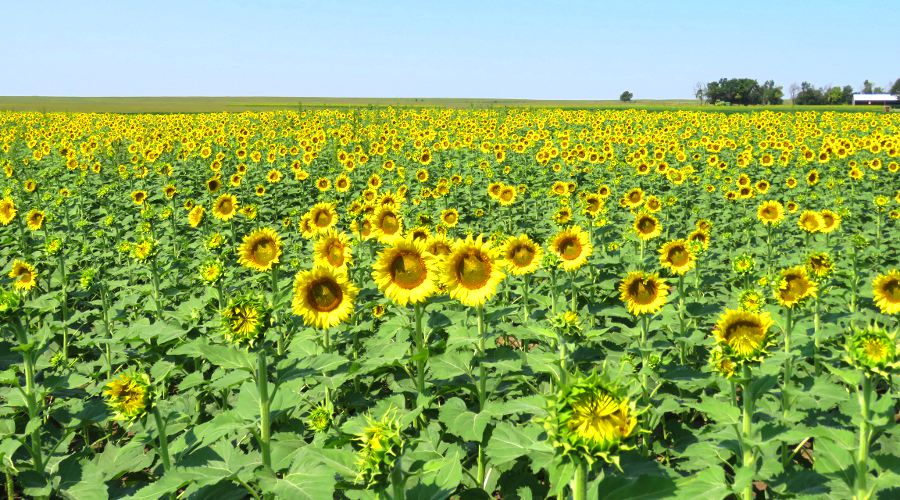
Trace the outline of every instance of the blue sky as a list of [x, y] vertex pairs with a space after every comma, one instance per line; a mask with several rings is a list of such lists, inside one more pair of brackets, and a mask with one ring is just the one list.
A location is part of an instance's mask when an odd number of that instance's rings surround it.
[[806, 80], [820, 86], [849, 84], [858, 89], [866, 78], [884, 87], [899, 77], [900, 30], [890, 1], [703, 1], [697, 0], [628, 2], [529, 0], [507, 1], [298, 1], [276, 0], [242, 1], [75, 1], [0, 0], [4, 19], [0, 33], [0, 95], [119, 96], [182, 95], [231, 96], [454, 97], [561, 99], [615, 99], [626, 88], [638, 98], [690, 98], [696, 83], [727, 77], [770, 79], [785, 87]]

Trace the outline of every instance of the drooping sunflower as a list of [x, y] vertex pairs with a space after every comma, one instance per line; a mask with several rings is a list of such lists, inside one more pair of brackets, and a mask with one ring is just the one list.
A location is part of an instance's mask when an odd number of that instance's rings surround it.
[[313, 251], [315, 263], [328, 266], [336, 269], [345, 268], [352, 260], [352, 256], [349, 238], [345, 233], [331, 229], [322, 235], [316, 243]]
[[819, 212], [823, 223], [819, 230], [821, 233], [830, 233], [838, 229], [842, 220], [840, 215], [828, 209], [825, 209]]
[[873, 297], [876, 305], [882, 313], [892, 315], [900, 313], [900, 271], [893, 269], [882, 275], [877, 276], [873, 281]]
[[268, 271], [272, 269], [273, 265], [279, 263], [279, 258], [282, 252], [282, 245], [280, 237], [274, 229], [265, 227], [244, 236], [242, 243], [238, 249], [238, 263], [247, 268], [262, 272]]
[[238, 208], [238, 200], [234, 195], [228, 194], [221, 194], [214, 203], [212, 212], [214, 217], [222, 221], [229, 221], [236, 215]]
[[667, 299], [669, 287], [665, 280], [658, 277], [657, 273], [649, 274], [642, 271], [632, 271], [624, 278], [619, 287], [620, 299], [625, 303], [628, 310], [634, 315], [655, 314], [665, 305]]
[[777, 225], [783, 220], [785, 212], [783, 205], [777, 201], [765, 201], [759, 205], [757, 212], [757, 217], [759, 221], [766, 225]]
[[150, 378], [145, 374], [139, 374], [133, 369], [122, 373], [117, 377], [106, 384], [103, 391], [107, 404], [112, 411], [116, 420], [131, 421], [138, 419], [150, 408]]
[[511, 274], [519, 276], [532, 273], [539, 268], [543, 257], [543, 250], [540, 245], [531, 240], [526, 234], [522, 234], [516, 237], [511, 237], [506, 241], [503, 251], [503, 256], [506, 268]]
[[15, 280], [13, 284], [15, 289], [27, 292], [31, 290], [36, 286], [37, 274], [34, 266], [26, 261], [16, 259], [13, 263], [11, 271], [8, 273], [8, 277]]
[[391, 300], [400, 306], [404, 306], [410, 303], [415, 304], [423, 302], [437, 291], [436, 281], [439, 276], [440, 270], [437, 261], [432, 254], [426, 251], [424, 242], [408, 237], [394, 241], [392, 245], [381, 251], [373, 265], [372, 275], [380, 290]]
[[338, 221], [338, 215], [335, 203], [327, 202], [319, 202], [310, 209], [308, 213], [310, 223], [318, 235], [334, 227]]
[[189, 225], [193, 228], [198, 227], [202, 220], [205, 213], [205, 208], [201, 205], [194, 205], [190, 210], [187, 217]]
[[560, 258], [560, 265], [565, 271], [569, 272], [577, 270], [585, 264], [593, 251], [593, 247], [588, 233], [578, 226], [569, 226], [554, 236], [550, 243], [550, 250]]
[[3, 198], [0, 202], [0, 224], [5, 226], [11, 223], [14, 219], [17, 213], [16, 207], [14, 201], [10, 198]]
[[470, 235], [464, 240], [460, 240], [455, 243], [451, 253], [443, 260], [442, 279], [451, 297], [470, 307], [480, 307], [496, 294], [499, 285], [505, 276], [499, 258], [499, 251], [494, 248], [479, 235], [475, 240]]
[[819, 232], [824, 225], [824, 221], [822, 215], [818, 212], [806, 210], [799, 215], [798, 224], [800, 228], [809, 233], [814, 233]]
[[628, 448], [623, 442], [633, 434], [637, 425], [636, 410], [634, 404], [620, 394], [612, 385], [594, 373], [589, 376], [580, 376], [572, 383], [561, 389], [548, 403], [548, 415], [544, 421], [544, 426], [549, 439], [559, 454], [575, 461], [591, 463], [599, 459], [609, 463], [615, 461], [610, 455], [620, 448]]
[[660, 249], [660, 262], [663, 267], [667, 268], [675, 274], [682, 275], [691, 270], [695, 264], [696, 258], [693, 252], [691, 251], [690, 246], [686, 240], [673, 240], [663, 245]]
[[774, 324], [768, 312], [759, 313], [740, 310], [727, 310], [720, 317], [713, 331], [714, 339], [730, 354], [737, 360], [747, 360], [757, 357], [765, 348], [768, 342], [769, 334], [769, 328]]
[[381, 242], [386, 244], [390, 244], [397, 239], [402, 238], [403, 221], [398, 211], [392, 208], [384, 207], [380, 207], [371, 218], [372, 230], [374, 236]]
[[792, 308], [799, 303], [809, 297], [815, 297], [817, 292], [817, 284], [809, 279], [805, 266], [795, 266], [781, 271], [775, 292], [775, 298], [784, 307]]
[[633, 224], [633, 228], [638, 237], [642, 240], [646, 241], [661, 235], [662, 228], [657, 218], [648, 213], [644, 213], [637, 216]]
[[337, 325], [348, 319], [353, 310], [353, 303], [358, 293], [358, 289], [348, 280], [346, 273], [342, 270], [337, 270], [324, 266], [315, 266], [311, 270], [298, 272], [296, 276], [293, 289], [292, 310], [294, 314], [302, 317], [306, 325], [321, 328], [329, 328]]
[[26, 223], [28, 228], [33, 231], [36, 231], [41, 229], [45, 220], [45, 215], [43, 211], [35, 209], [32, 209], [26, 216]]

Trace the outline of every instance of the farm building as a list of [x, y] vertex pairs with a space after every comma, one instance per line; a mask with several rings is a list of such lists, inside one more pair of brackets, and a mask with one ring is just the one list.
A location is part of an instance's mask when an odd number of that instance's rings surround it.
[[853, 104], [855, 105], [859, 104], [864, 105], [877, 105], [881, 104], [891, 106], [899, 105], [898, 96], [889, 94], [853, 94]]

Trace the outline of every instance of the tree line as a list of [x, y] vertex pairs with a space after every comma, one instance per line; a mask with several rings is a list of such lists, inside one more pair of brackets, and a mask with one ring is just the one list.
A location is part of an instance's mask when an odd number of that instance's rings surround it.
[[[748, 78], [722, 78], [717, 81], [710, 82], [706, 84], [698, 83], [695, 88], [695, 97], [701, 101], [711, 104], [772, 105], [782, 104], [785, 96], [783, 87], [769, 80], [761, 84], [756, 80]], [[791, 99], [794, 104], [808, 105], [825, 104], [852, 104], [854, 89], [851, 85], [818, 87], [804, 80], [800, 85], [792, 84], [787, 88]], [[859, 93], [868, 94], [886, 93], [883, 87], [876, 86], [866, 79]], [[887, 92], [895, 95], [900, 94], [900, 78], [898, 78]]]

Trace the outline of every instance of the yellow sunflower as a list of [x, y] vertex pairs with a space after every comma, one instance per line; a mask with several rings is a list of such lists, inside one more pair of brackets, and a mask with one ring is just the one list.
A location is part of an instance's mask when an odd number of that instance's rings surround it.
[[882, 313], [891, 315], [900, 313], [900, 271], [893, 269], [885, 274], [877, 276], [873, 281], [873, 294], [875, 303]]
[[196, 205], [192, 207], [188, 214], [188, 221], [191, 227], [194, 228], [198, 227], [202, 220], [205, 213], [205, 208], [201, 205]]
[[676, 274], [683, 275], [694, 267], [695, 263], [695, 255], [690, 249], [686, 240], [674, 240], [664, 244], [660, 250], [660, 261], [662, 266], [667, 268]]
[[306, 325], [321, 328], [329, 328], [337, 325], [348, 319], [353, 310], [353, 303], [358, 293], [358, 289], [349, 281], [344, 271], [322, 266], [315, 266], [311, 270], [298, 272], [296, 276], [293, 289], [292, 312], [296, 315], [302, 317]]
[[646, 241], [661, 235], [662, 228], [657, 218], [648, 213], [644, 213], [637, 216], [634, 221], [633, 228], [638, 237], [642, 240]]
[[511, 274], [520, 276], [532, 273], [539, 268], [543, 255], [543, 250], [540, 245], [531, 240], [526, 234], [522, 234], [516, 237], [510, 237], [506, 242], [503, 251], [503, 256], [506, 268]]
[[21, 260], [14, 260], [11, 271], [8, 273], [8, 277], [15, 280], [13, 284], [14, 288], [18, 290], [27, 291], [25, 292], [32, 290], [36, 285], [37, 274], [34, 266], [33, 265]]
[[390, 244], [397, 239], [402, 238], [402, 234], [403, 222], [399, 212], [392, 208], [382, 207], [371, 217], [372, 231], [374, 236], [381, 242], [386, 244]]
[[795, 266], [781, 271], [780, 278], [775, 293], [775, 297], [782, 306], [792, 308], [799, 303], [808, 297], [816, 297], [817, 287], [815, 282], [810, 280], [804, 266]]
[[432, 254], [426, 251], [425, 244], [421, 241], [408, 237], [394, 241], [392, 245], [380, 252], [373, 266], [372, 276], [381, 291], [391, 300], [401, 306], [423, 302], [437, 291], [436, 280], [440, 272], [437, 261]]
[[630, 190], [624, 195], [622, 199], [622, 203], [627, 207], [633, 209], [638, 207], [644, 200], [644, 191], [640, 188], [637, 187]]
[[352, 260], [349, 238], [346, 234], [331, 229], [322, 235], [316, 243], [313, 250], [315, 263], [328, 266], [336, 269], [345, 268]]
[[515, 201], [517, 196], [517, 192], [515, 186], [503, 185], [500, 190], [496, 198], [499, 203], [503, 206], [507, 206], [512, 205]]
[[148, 196], [147, 191], [142, 190], [138, 190], [131, 193], [131, 198], [135, 205], [143, 205], [146, 200]]
[[443, 233], [437, 233], [429, 238], [425, 243], [425, 247], [427, 251], [436, 257], [441, 258], [451, 254], [453, 242]]
[[455, 227], [459, 220], [459, 215], [458, 211], [454, 208], [450, 208], [445, 210], [441, 213], [441, 221], [445, 226], [450, 227]]
[[593, 249], [588, 233], [578, 226], [569, 226], [554, 237], [550, 244], [551, 251], [559, 257], [561, 267], [568, 272], [576, 270], [584, 265], [589, 257], [592, 253]]
[[10, 198], [5, 198], [0, 201], [0, 224], [5, 225], [3, 226], [10, 224], [15, 217], [17, 213], [14, 201]]
[[447, 256], [443, 262], [443, 282], [446, 286], [451, 297], [470, 307], [480, 307], [496, 294], [498, 286], [505, 276], [501, 268], [502, 264], [498, 260], [499, 254], [498, 250], [494, 248], [479, 235], [476, 240], [469, 236], [464, 240], [457, 241], [454, 245], [451, 254]]
[[310, 222], [315, 232], [319, 234], [327, 231], [336, 225], [338, 220], [338, 215], [335, 203], [325, 202], [319, 202], [310, 209], [308, 213]]
[[36, 231], [42, 228], [45, 219], [45, 215], [43, 211], [35, 209], [32, 209], [26, 216], [26, 223], [28, 228], [33, 231]]
[[634, 315], [653, 314], [657, 312], [665, 305], [668, 294], [669, 287], [664, 279], [659, 278], [657, 274], [648, 274], [642, 271], [634, 271], [628, 273], [619, 286], [620, 298], [626, 305], [629, 311]]
[[757, 217], [760, 222], [767, 225], [776, 225], [780, 223], [784, 217], [784, 213], [785, 213], [783, 205], [777, 201], [765, 201], [759, 205], [757, 212]]
[[809, 210], [802, 212], [798, 220], [798, 224], [800, 228], [809, 233], [815, 233], [820, 231], [824, 225], [824, 220], [821, 214], [817, 212]]
[[279, 263], [279, 258], [282, 252], [282, 245], [280, 237], [273, 229], [266, 227], [257, 230], [245, 236], [237, 251], [239, 264], [250, 269], [263, 272], [271, 270], [274, 264]]
[[238, 200], [234, 195], [228, 194], [222, 194], [214, 203], [212, 213], [218, 219], [224, 221], [228, 221], [232, 219], [237, 212], [238, 206]]
[[757, 355], [766, 347], [769, 328], [774, 324], [768, 312], [758, 313], [741, 310], [728, 310], [722, 314], [713, 331], [715, 340], [721, 345], [727, 348], [736, 359], [748, 359]]
[[828, 209], [826, 209], [819, 212], [823, 223], [819, 230], [821, 233], [830, 233], [834, 231], [839, 227], [842, 220], [840, 215]]

